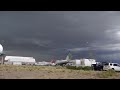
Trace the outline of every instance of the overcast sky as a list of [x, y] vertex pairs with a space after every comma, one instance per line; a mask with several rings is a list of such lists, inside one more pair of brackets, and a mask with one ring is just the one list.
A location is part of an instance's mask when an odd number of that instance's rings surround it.
[[73, 58], [87, 58], [89, 55], [89, 53], [93, 53], [92, 54], [97, 60], [120, 61], [120, 12], [114, 11], [0, 11], [0, 42], [4, 47], [4, 52], [8, 55], [28, 56], [32, 56], [36, 58], [38, 60], [37, 61], [56, 59], [65, 59], [66, 56], [69, 50], [73, 54]]

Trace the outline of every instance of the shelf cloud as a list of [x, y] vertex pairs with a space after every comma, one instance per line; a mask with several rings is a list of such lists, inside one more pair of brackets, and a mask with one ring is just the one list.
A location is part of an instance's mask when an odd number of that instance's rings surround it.
[[[112, 60], [116, 60], [119, 61], [120, 55], [119, 56], [120, 50], [120, 12], [118, 11], [0, 11], [0, 41], [1, 43], [4, 47], [4, 52], [8, 55], [30, 56], [32, 56], [40, 59], [37, 60], [43, 60], [41, 59], [49, 60], [54, 58], [58, 59], [62, 57], [64, 59], [68, 51], [69, 51], [73, 54], [74, 58], [80, 58], [79, 53], [88, 53], [89, 50], [93, 50], [96, 54], [96, 58], [100, 60], [106, 60], [105, 56], [109, 56]], [[74, 56], [76, 54], [78, 54], [78, 57]]]

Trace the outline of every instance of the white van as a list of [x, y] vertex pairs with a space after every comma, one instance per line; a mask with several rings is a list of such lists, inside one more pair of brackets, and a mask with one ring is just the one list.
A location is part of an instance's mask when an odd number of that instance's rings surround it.
[[120, 71], [120, 65], [117, 63], [107, 63], [103, 66], [103, 70], [106, 70], [104, 71], [109, 70], [111, 69], [116, 71]]

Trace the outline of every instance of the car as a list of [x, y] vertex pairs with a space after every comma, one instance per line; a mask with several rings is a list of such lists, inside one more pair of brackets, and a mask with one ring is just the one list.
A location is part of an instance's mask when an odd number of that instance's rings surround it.
[[120, 71], [120, 65], [117, 63], [106, 63], [105, 65], [104, 63], [103, 70], [106, 71], [111, 69], [116, 71]]
[[102, 63], [95, 63], [97, 64], [92, 64], [92, 66], [93, 70], [98, 71], [102, 71], [103, 70], [103, 66]]

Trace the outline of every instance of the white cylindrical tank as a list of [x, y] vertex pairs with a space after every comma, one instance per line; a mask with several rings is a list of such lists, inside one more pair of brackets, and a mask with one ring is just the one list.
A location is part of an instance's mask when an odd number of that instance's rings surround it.
[[91, 66], [91, 61], [90, 63], [89, 59], [84, 59], [85, 65], [86, 66]]
[[80, 66], [81, 64], [81, 63], [80, 59], [74, 59], [76, 60], [71, 60], [72, 64], [76, 66]]
[[80, 65], [80, 60], [74, 60], [76, 61], [76, 65]]
[[85, 63], [85, 66], [91, 66], [92, 64], [96, 64], [96, 63], [95, 59], [84, 59]]
[[0, 54], [3, 53], [3, 47], [0, 43]]

